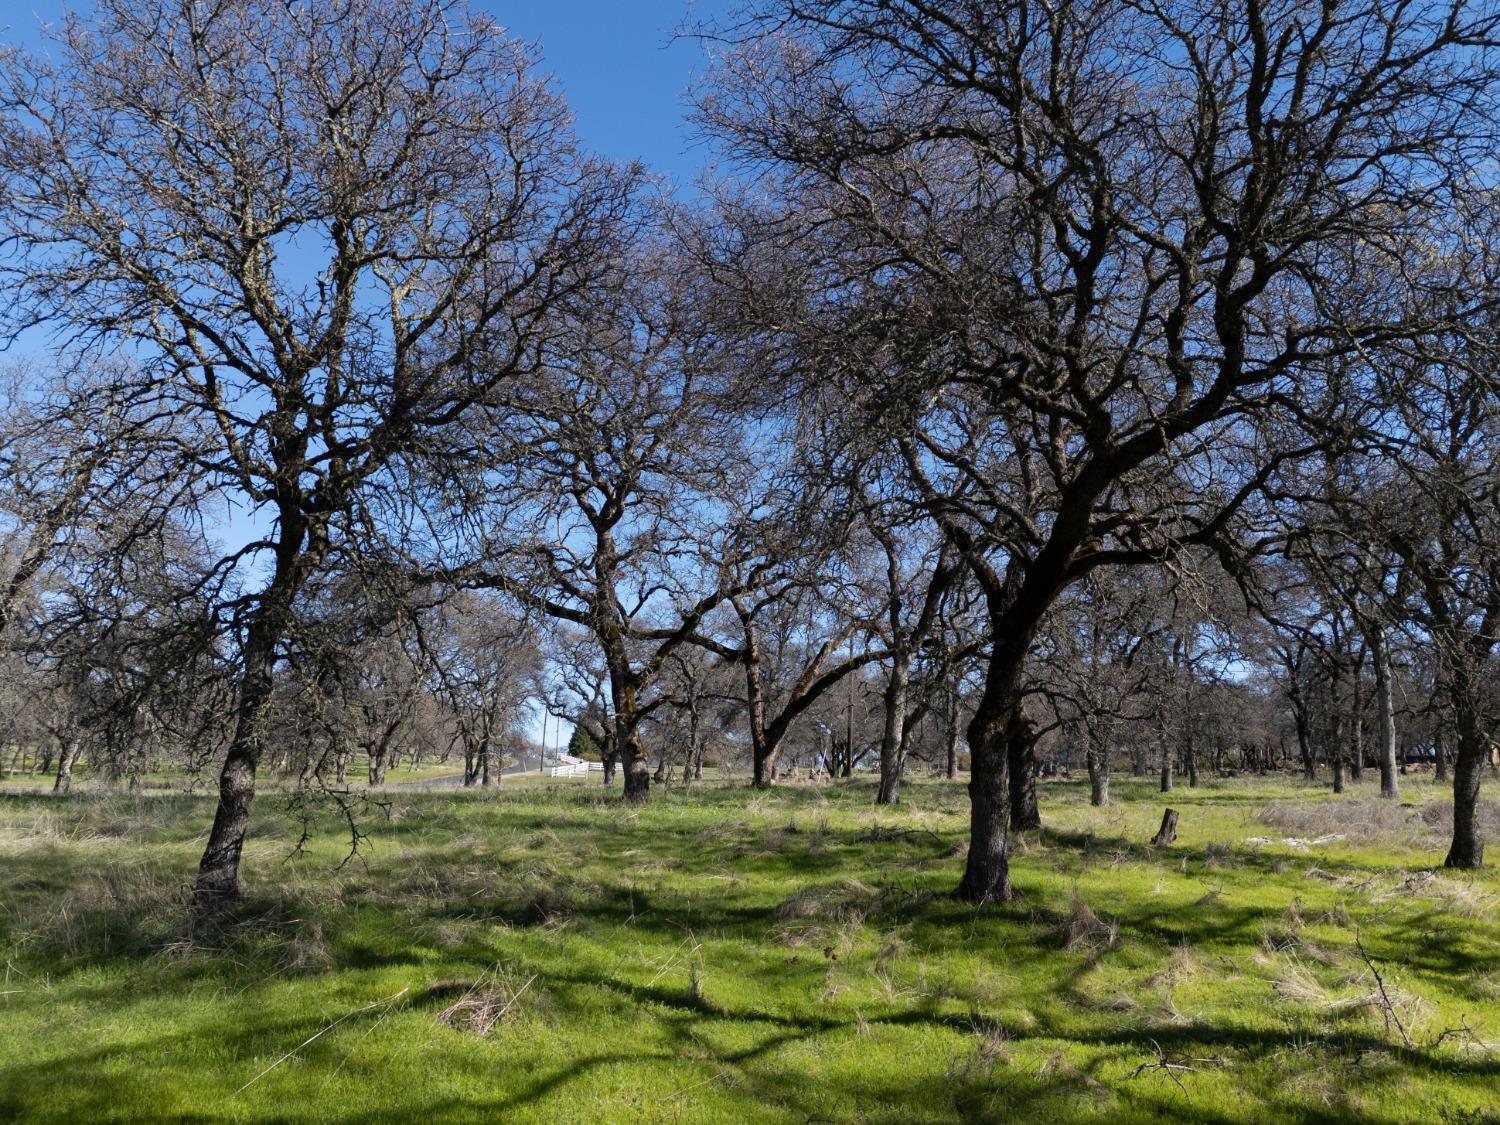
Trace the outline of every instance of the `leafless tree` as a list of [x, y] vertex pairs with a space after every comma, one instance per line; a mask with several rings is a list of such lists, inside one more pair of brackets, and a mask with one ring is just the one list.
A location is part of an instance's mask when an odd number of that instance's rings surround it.
[[1343, 358], [1431, 333], [1435, 324], [1399, 289], [1362, 283], [1361, 262], [1414, 255], [1469, 186], [1462, 173], [1492, 150], [1497, 12], [1489, 2], [1390, 6], [1367, 0], [1311, 8], [1202, 0], [1112, 5], [982, 0], [955, 6], [919, 0], [772, 0], [747, 5], [699, 112], [760, 180], [727, 208], [747, 250], [725, 257], [724, 275], [743, 280], [747, 319], [795, 340], [788, 369], [842, 383], [859, 426], [881, 425], [902, 452], [917, 494], [963, 556], [987, 600], [990, 667], [968, 734], [973, 759], [971, 837], [960, 897], [977, 902], [1008, 899], [1007, 775], [1028, 770], [1033, 729], [1022, 707], [1023, 668], [1041, 622], [1063, 590], [1103, 565], [1157, 564], [1195, 543], [1227, 551], [1229, 524], [1281, 465], [1318, 441], [1298, 426], [1295, 393]]
[[578, 154], [561, 100], [535, 72], [532, 54], [486, 19], [449, 0], [393, 5], [367, 0], [321, 0], [290, 6], [266, 0], [231, 0], [213, 5], [104, 0], [87, 16], [69, 16], [52, 34], [47, 55], [9, 52], [0, 71], [0, 237], [11, 250], [0, 268], [10, 329], [50, 325], [68, 347], [127, 348], [141, 363], [133, 397], [174, 418], [179, 476], [258, 513], [263, 534], [219, 562], [224, 570], [256, 562], [264, 583], [241, 596], [235, 734], [223, 766], [219, 805], [196, 882], [200, 905], [234, 896], [277, 662], [301, 591], [405, 461], [428, 451], [496, 387], [532, 372], [555, 308], [576, 298], [611, 260], [625, 182]]

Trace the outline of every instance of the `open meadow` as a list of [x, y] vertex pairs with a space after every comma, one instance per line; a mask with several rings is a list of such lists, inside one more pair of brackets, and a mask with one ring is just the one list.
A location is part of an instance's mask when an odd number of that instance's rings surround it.
[[1500, 1118], [1500, 877], [1439, 870], [1450, 806], [1436, 785], [1409, 778], [1399, 806], [1357, 790], [1339, 798], [1296, 781], [1219, 780], [1169, 795], [1182, 817], [1175, 846], [1150, 847], [1163, 799], [1144, 783], [1120, 779], [1112, 807], [1090, 808], [1085, 785], [1043, 784], [1044, 830], [1015, 842], [1016, 902], [977, 909], [952, 899], [967, 822], [962, 782], [912, 782], [902, 807], [874, 807], [871, 783], [666, 789], [646, 808], [623, 807], [596, 783], [509, 781], [495, 792], [391, 790], [363, 812], [368, 838], [346, 865], [346, 826], [319, 818], [301, 855], [288, 859], [303, 829], [280, 794], [265, 797], [246, 851], [246, 897], [212, 922], [191, 922], [188, 891], [212, 803], [169, 795], [0, 796], [0, 1119], [22, 1121], [727, 1121], [1494, 1122]]

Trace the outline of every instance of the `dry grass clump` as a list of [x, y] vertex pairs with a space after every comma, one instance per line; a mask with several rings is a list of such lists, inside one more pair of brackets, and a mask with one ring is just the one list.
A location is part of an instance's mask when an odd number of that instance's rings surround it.
[[1190, 945], [1183, 943], [1174, 948], [1165, 967], [1147, 977], [1143, 984], [1147, 989], [1172, 988], [1196, 975], [1201, 967], [1196, 953]]
[[366, 893], [378, 902], [394, 905], [410, 901], [442, 902], [475, 900], [493, 894], [496, 884], [495, 871], [491, 866], [468, 863], [454, 863], [447, 855], [424, 851], [408, 850], [396, 855], [391, 865], [396, 873], [395, 877], [375, 881]]
[[[1419, 819], [1436, 835], [1442, 837], [1451, 836], [1453, 825], [1453, 806], [1450, 800], [1435, 800], [1426, 802], [1418, 810]], [[1489, 837], [1500, 833], [1500, 803], [1490, 800], [1480, 800], [1476, 810], [1476, 815], [1481, 834]]]
[[1403, 1034], [1426, 1016], [1430, 1007], [1421, 997], [1395, 986], [1387, 979], [1378, 979], [1371, 964], [1349, 968], [1331, 985], [1324, 985], [1308, 966], [1299, 951], [1284, 955], [1272, 963], [1271, 988], [1278, 998], [1318, 1017], [1337, 1018], [1362, 1014], [1376, 1015]]
[[824, 957], [834, 960], [852, 951], [869, 917], [882, 902], [882, 892], [854, 878], [848, 878], [836, 884], [810, 887], [796, 891], [781, 902], [775, 910], [775, 934], [791, 948], [809, 946], [822, 947]]
[[429, 852], [398, 856], [396, 878], [374, 882], [365, 893], [379, 903], [429, 914], [475, 919], [498, 918], [524, 924], [560, 924], [575, 915], [578, 883], [546, 860], [532, 856], [509, 868], [475, 864], [459, 864], [443, 854]]
[[131, 953], [150, 954], [178, 941], [187, 917], [188, 888], [183, 882], [146, 863], [112, 863], [76, 877], [65, 886], [50, 893], [44, 905], [11, 930], [11, 939], [17, 949], [32, 947], [46, 950], [49, 957], [99, 956], [104, 957]]
[[809, 920], [834, 923], [862, 923], [878, 902], [880, 891], [851, 876], [835, 884], [809, 887], [796, 891], [781, 902], [774, 911], [777, 922]]
[[1432, 901], [1444, 912], [1468, 919], [1484, 917], [1493, 912], [1493, 897], [1474, 882], [1444, 876], [1435, 871], [1421, 871], [1403, 875], [1401, 879], [1389, 889], [1375, 896], [1377, 902], [1394, 898], [1416, 897]]
[[521, 1001], [531, 990], [539, 974], [533, 972], [523, 980], [519, 972], [498, 965], [488, 973], [474, 982], [456, 981], [437, 982], [428, 988], [428, 997], [435, 999], [458, 993], [457, 998], [436, 1013], [438, 1022], [454, 1029], [481, 1037], [487, 1036], [503, 1021], [519, 1014]]
[[1221, 869], [1238, 867], [1240, 863], [1231, 845], [1224, 843], [1210, 843], [1205, 847], [1203, 864], [1206, 869]]
[[[1415, 846], [1429, 846], [1452, 833], [1452, 802], [1442, 800], [1427, 801], [1418, 808], [1385, 799], [1371, 797], [1272, 802], [1259, 811], [1260, 823], [1286, 832], [1294, 837], [1315, 840], [1321, 837], [1340, 835], [1361, 842], [1401, 840]], [[1481, 829], [1488, 834], [1500, 832], [1500, 803], [1481, 801], [1478, 812]]]
[[1118, 940], [1120, 928], [1118, 921], [1102, 918], [1075, 892], [1068, 911], [1058, 929], [1059, 939], [1067, 951], [1097, 954], [1114, 947]]

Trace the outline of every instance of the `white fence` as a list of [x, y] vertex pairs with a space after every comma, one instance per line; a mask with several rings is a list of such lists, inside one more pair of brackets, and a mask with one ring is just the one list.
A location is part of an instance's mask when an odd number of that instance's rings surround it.
[[546, 769], [547, 774], [552, 777], [571, 776], [583, 776], [594, 770], [603, 771], [603, 762], [591, 762], [561, 753], [554, 764]]

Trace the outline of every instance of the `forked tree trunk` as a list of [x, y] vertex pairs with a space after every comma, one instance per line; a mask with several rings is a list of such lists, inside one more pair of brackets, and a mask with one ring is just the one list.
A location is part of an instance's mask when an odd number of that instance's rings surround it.
[[624, 754], [624, 799], [631, 803], [646, 803], [649, 799], [651, 779], [648, 760], [638, 734], [633, 730], [625, 731], [622, 739]]
[[1007, 796], [1008, 753], [1005, 720], [986, 722], [978, 715], [967, 730], [971, 756], [969, 791], [971, 806], [969, 844], [964, 874], [956, 893], [958, 899], [977, 904], [1008, 901], [1014, 897], [1008, 869], [1009, 814]]
[[1299, 751], [1305, 779], [1311, 781], [1316, 780], [1316, 765], [1311, 743], [1308, 718], [1305, 704], [1299, 697], [1293, 696], [1292, 701], [1293, 714]]
[[1008, 901], [1014, 897], [1008, 866], [1008, 839], [1012, 812], [1009, 779], [1009, 766], [1018, 756], [1013, 747], [1021, 743], [1029, 749], [1035, 734], [1022, 711], [1019, 683], [1027, 638], [1022, 638], [1011, 654], [992, 652], [984, 690], [966, 731], [970, 752], [970, 834], [964, 875], [955, 893], [960, 900], [978, 904]]

